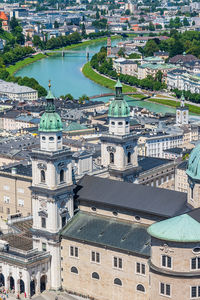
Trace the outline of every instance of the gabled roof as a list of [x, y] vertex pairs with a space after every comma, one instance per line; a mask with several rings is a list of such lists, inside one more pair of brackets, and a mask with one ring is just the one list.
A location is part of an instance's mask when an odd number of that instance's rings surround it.
[[174, 191], [136, 184], [107, 179], [98, 177], [85, 175], [78, 183], [77, 192], [78, 199], [79, 201], [83, 200], [91, 203], [91, 205], [97, 203], [114, 207], [115, 209], [120, 208], [143, 212], [153, 215], [156, 215], [164, 217], [171, 217], [179, 214], [189, 210], [186, 204], [187, 202], [187, 195], [184, 193]]

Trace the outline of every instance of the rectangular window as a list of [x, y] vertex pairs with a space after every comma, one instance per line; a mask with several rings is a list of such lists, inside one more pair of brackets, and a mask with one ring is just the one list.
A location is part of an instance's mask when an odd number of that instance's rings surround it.
[[47, 251], [47, 248], [46, 243], [42, 243], [42, 251], [45, 251], [43, 252]]
[[18, 205], [23, 207], [24, 205], [24, 200], [22, 199], [18, 199]]
[[72, 246], [70, 246], [70, 256], [73, 257], [78, 257], [78, 247]]
[[162, 266], [167, 268], [171, 268], [172, 266], [172, 261], [171, 257], [166, 255], [162, 255]]
[[113, 266], [116, 268], [122, 269], [122, 258], [114, 257], [113, 260]]
[[4, 203], [8, 203], [7, 204], [10, 202], [10, 197], [8, 196], [4, 196]]
[[200, 286], [192, 286], [191, 289], [191, 298], [195, 298], [200, 297]]
[[91, 258], [92, 262], [100, 263], [100, 253], [98, 252], [92, 251], [91, 254]]
[[7, 214], [10, 214], [10, 208], [7, 208]]
[[191, 268], [192, 270], [199, 269], [200, 269], [200, 257], [194, 257], [196, 258], [192, 258], [191, 261]]
[[145, 275], [145, 264], [141, 263], [138, 263], [137, 261], [136, 266], [136, 273]]
[[163, 295], [167, 296], [171, 296], [171, 286], [169, 284], [161, 283], [160, 284], [160, 294]]
[[41, 224], [42, 228], [46, 228], [46, 218], [42, 217], [41, 220]]
[[22, 188], [18, 188], [17, 192], [18, 190], [18, 193], [24, 193], [24, 189]]
[[10, 190], [10, 187], [6, 185], [5, 186], [4, 184], [3, 189], [7, 191]]

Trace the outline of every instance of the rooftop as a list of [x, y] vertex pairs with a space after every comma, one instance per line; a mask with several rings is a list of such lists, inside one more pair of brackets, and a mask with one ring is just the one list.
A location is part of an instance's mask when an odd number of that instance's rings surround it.
[[90, 213], [80, 211], [63, 230], [61, 234], [63, 238], [71, 238], [83, 242], [90, 243], [114, 249], [142, 255], [146, 256], [150, 256], [150, 237], [147, 232], [147, 227], [143, 225], [123, 222], [118, 220], [114, 218], [110, 218], [102, 216], [98, 216]]
[[200, 242], [200, 209], [198, 208], [188, 213], [156, 223], [152, 224], [148, 229], [148, 233], [152, 236], [156, 238], [168, 241], [185, 242]]
[[114, 207], [115, 209], [120, 208], [143, 212], [153, 215], [157, 215], [161, 217], [171, 217], [177, 215], [186, 211], [188, 211], [187, 202], [187, 195], [184, 193], [174, 191], [136, 184], [107, 179], [98, 177], [85, 175], [79, 182], [76, 190], [76, 194], [79, 201], [83, 200], [90, 203], [99, 203], [102, 205], [106, 205]]

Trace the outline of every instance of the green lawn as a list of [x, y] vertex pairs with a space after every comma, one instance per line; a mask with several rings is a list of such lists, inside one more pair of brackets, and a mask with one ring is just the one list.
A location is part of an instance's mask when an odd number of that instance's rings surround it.
[[[101, 75], [94, 71], [90, 65], [90, 61], [83, 66], [82, 71], [84, 75], [85, 76], [90, 79], [99, 84], [103, 86], [111, 89], [114, 90], [114, 87], [116, 83], [116, 81], [105, 77]], [[136, 89], [129, 86], [123, 84], [123, 91], [124, 93], [129, 92], [135, 92], [136, 90]], [[137, 95], [138, 98], [143, 97], [142, 95]]]
[[11, 65], [5, 69], [10, 73], [10, 75], [14, 75], [14, 73], [15, 73], [22, 68], [31, 63], [33, 63], [43, 58], [47, 57], [47, 56], [41, 53], [39, 54], [37, 54], [37, 55], [26, 58], [24, 60], [18, 61], [15, 65]]
[[[177, 108], [176, 107], [180, 106], [180, 101], [177, 102], [177, 101], [170, 100], [164, 99], [150, 98], [152, 99], [148, 99], [148, 101], [149, 101], [165, 105], [173, 107]], [[189, 107], [189, 111], [192, 113], [196, 114], [200, 114], [200, 107], [199, 107], [189, 104], [186, 105]]]

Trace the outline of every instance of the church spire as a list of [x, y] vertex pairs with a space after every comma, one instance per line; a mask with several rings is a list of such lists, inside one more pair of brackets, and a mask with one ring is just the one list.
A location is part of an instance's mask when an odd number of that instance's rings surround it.
[[119, 79], [119, 77], [115, 86], [115, 99], [118, 100], [122, 100], [123, 97], [122, 92], [122, 85]]
[[184, 93], [182, 91], [181, 100], [181, 105], [180, 103], [181, 107], [183, 107], [185, 106], [185, 100]]

